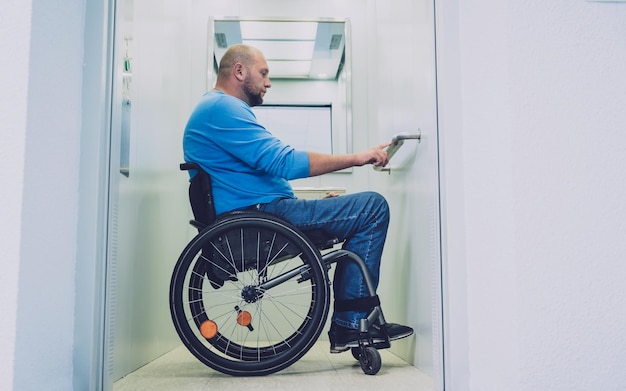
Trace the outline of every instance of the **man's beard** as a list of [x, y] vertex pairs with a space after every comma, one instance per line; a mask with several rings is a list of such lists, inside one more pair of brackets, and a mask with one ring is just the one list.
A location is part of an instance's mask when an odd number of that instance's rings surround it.
[[254, 92], [254, 91], [247, 78], [244, 82], [244, 92], [247, 97], [248, 98], [250, 107], [261, 105], [263, 102], [263, 98], [261, 92]]

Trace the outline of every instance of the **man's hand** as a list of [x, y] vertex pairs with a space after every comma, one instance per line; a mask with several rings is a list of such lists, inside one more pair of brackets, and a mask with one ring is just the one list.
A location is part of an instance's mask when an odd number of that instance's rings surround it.
[[323, 199], [330, 198], [338, 197], [339, 195], [339, 193], [335, 192], [328, 192], [322, 197]]
[[365, 151], [357, 153], [357, 166], [362, 166], [366, 164], [371, 164], [375, 166], [382, 167], [388, 164], [388, 156], [385, 148], [389, 146], [392, 142], [387, 142]]
[[385, 148], [392, 144], [388, 142], [365, 151], [353, 154], [345, 155], [329, 155], [312, 152], [308, 152], [310, 169], [309, 176], [315, 176], [355, 166], [362, 166], [368, 164], [372, 164], [375, 166], [384, 167], [388, 162], [388, 156]]

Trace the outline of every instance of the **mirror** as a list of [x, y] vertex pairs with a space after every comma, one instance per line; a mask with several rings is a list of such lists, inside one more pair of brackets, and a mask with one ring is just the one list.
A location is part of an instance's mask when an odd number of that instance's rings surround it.
[[208, 90], [214, 87], [217, 75], [218, 64], [228, 47], [241, 43], [255, 47], [263, 52], [269, 65], [272, 86], [265, 98], [264, 104], [253, 109], [262, 124], [288, 144], [300, 149], [315, 145], [317, 152], [340, 154], [352, 153], [351, 115], [351, 70], [349, 21], [330, 18], [308, 19], [260, 18], [216, 17], [209, 20], [209, 38], [208, 79]]

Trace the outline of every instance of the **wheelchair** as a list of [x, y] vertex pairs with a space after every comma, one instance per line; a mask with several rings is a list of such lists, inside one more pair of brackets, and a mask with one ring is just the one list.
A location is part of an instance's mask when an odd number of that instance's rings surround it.
[[[368, 335], [368, 330], [373, 323], [382, 326], [386, 323], [367, 267], [357, 254], [346, 250], [333, 248], [340, 241], [319, 230], [302, 231], [280, 218], [260, 211], [234, 211], [215, 216], [210, 176], [195, 163], [181, 163], [180, 170], [198, 170], [189, 186], [189, 197], [194, 217], [190, 222], [199, 232], [183, 250], [175, 266], [170, 283], [170, 311], [175, 328], [184, 345], [196, 358], [209, 367], [222, 373], [234, 376], [259, 376], [271, 374], [289, 367], [309, 351], [318, 338], [326, 322], [331, 302], [329, 271], [335, 262], [356, 262], [363, 274], [370, 297], [359, 301], [365, 302], [368, 315], [360, 320], [359, 331], [362, 336], [358, 347], [350, 348], [353, 357], [358, 360], [364, 374], [375, 375], [382, 366], [379, 349], [390, 347], [389, 337], [385, 335], [385, 341], [375, 343]], [[334, 304], [346, 306], [346, 301]]]

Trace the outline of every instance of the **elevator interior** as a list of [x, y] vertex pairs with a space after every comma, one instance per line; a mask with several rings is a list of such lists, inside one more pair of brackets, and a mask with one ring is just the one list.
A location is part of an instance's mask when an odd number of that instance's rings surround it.
[[383, 260], [379, 292], [387, 320], [407, 324], [417, 330], [414, 338], [392, 345], [391, 352], [432, 378], [436, 389], [442, 388], [443, 378], [441, 291], [441, 264], [439, 224], [434, 22], [433, 2], [401, 0], [298, 1], [179, 1], [119, 0], [117, 10], [111, 144], [109, 232], [106, 293], [105, 368], [109, 384], [180, 345], [170, 319], [167, 296], [172, 268], [185, 244], [195, 235], [194, 229], [187, 224], [191, 213], [187, 198], [187, 175], [177, 170], [182, 158], [181, 136], [187, 117], [202, 93], [213, 86], [215, 46], [214, 35], [222, 21], [332, 21], [344, 35], [345, 51], [339, 77], [329, 80], [305, 80], [286, 77], [275, 78], [265, 100], [278, 106], [332, 106], [332, 119], [329, 148], [337, 154], [361, 150], [389, 140], [398, 133], [422, 131], [420, 142], [407, 142], [392, 160], [391, 170], [382, 172], [363, 167], [294, 182], [294, 186], [311, 191], [333, 189], [349, 192], [375, 190], [386, 196], [391, 207], [392, 219]]

